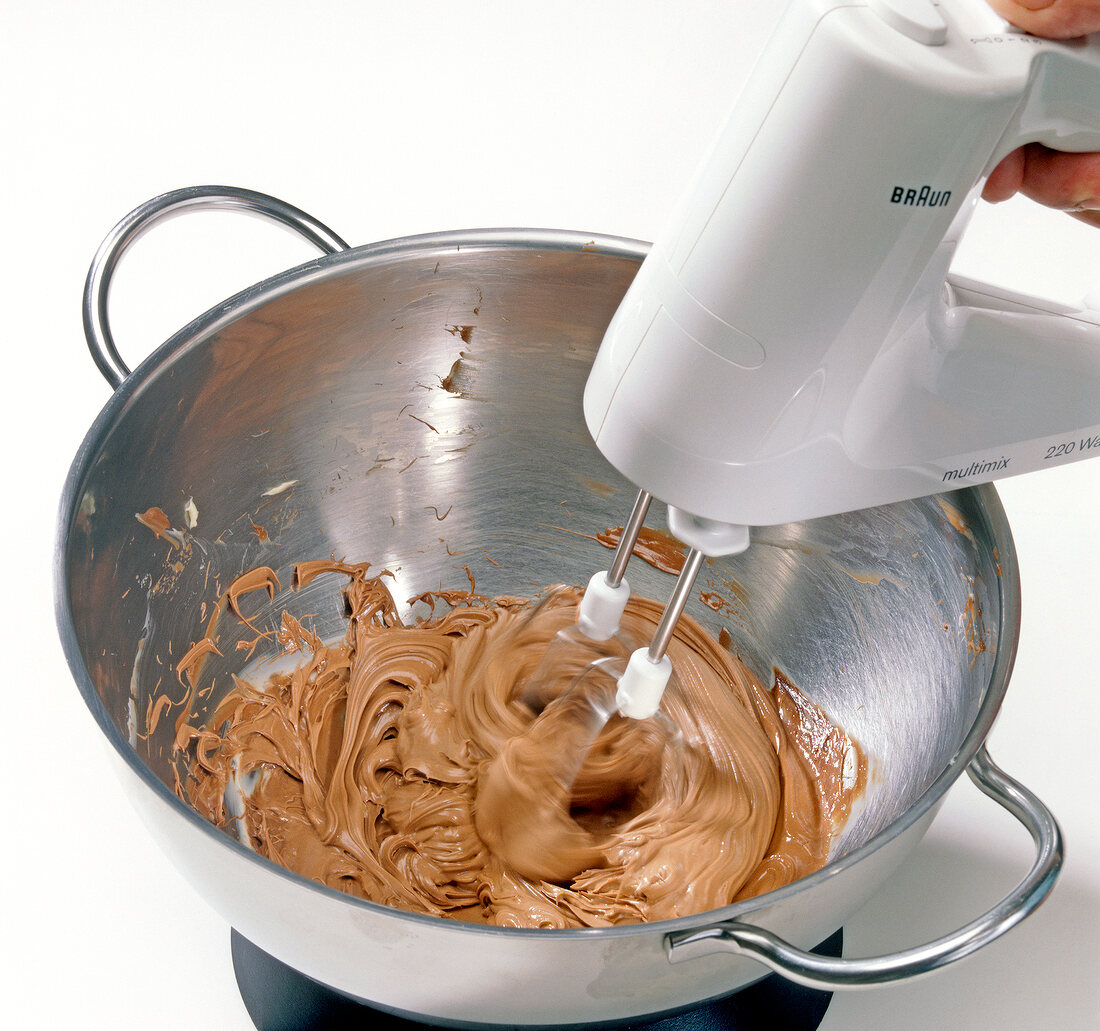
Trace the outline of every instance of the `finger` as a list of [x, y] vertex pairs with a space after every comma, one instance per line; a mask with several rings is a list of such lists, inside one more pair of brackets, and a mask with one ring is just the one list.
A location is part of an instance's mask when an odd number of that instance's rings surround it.
[[1100, 228], [1100, 211], [1092, 210], [1071, 212], [1073, 217], [1087, 224], [1096, 228]]
[[989, 202], [996, 203], [1007, 200], [1016, 194], [1022, 186], [1025, 166], [1025, 150], [1019, 147], [1000, 162], [986, 180], [982, 192], [983, 199]]
[[989, 0], [992, 7], [1003, 17], [1017, 26], [1035, 35], [1061, 39], [1077, 37], [1100, 31], [1100, 0]]
[[1075, 213], [1100, 210], [1100, 153], [1074, 154], [1054, 151], [1038, 144], [1032, 144], [1023, 149], [1023, 172], [1019, 190], [1032, 199], [1046, 206]]

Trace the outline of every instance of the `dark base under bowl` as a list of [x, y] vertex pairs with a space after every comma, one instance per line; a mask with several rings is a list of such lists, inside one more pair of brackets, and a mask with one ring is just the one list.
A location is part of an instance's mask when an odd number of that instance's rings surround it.
[[[499, 1031], [522, 1027], [524, 1031], [536, 1031], [533, 1025], [478, 1025], [460, 1022], [432, 1023], [349, 997], [315, 981], [258, 948], [234, 929], [231, 935], [231, 951], [235, 975], [245, 1006], [258, 1031], [341, 1031], [368, 1027], [375, 1031], [423, 1031], [425, 1027], [490, 1028]], [[809, 989], [772, 975], [737, 993], [679, 1012], [614, 1023], [554, 1025], [555, 1029], [612, 1028], [624, 1031], [755, 1031], [782, 1028], [786, 1031], [814, 1031], [820, 1026], [833, 993]], [[813, 951], [832, 957], [841, 956], [843, 933], [840, 929]]]

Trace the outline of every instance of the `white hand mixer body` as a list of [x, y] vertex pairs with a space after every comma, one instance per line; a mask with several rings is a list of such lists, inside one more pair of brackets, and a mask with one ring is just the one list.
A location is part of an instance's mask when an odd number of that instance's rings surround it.
[[[1100, 316], [953, 277], [948, 267], [986, 178], [1002, 157], [1029, 141], [1076, 153], [1100, 150], [1100, 40], [1043, 41], [1005, 26], [981, 0], [797, 0], [790, 4], [714, 149], [642, 267], [608, 328], [585, 389], [584, 414], [598, 448], [627, 479], [670, 505], [670, 530], [692, 549], [652, 645], [635, 653], [619, 685], [620, 712], [641, 718], [655, 711], [669, 673], [664, 651], [704, 555], [733, 554], [748, 546], [748, 526], [785, 523], [927, 495], [1100, 454]], [[628, 557], [635, 541], [625, 531], [620, 546]]]

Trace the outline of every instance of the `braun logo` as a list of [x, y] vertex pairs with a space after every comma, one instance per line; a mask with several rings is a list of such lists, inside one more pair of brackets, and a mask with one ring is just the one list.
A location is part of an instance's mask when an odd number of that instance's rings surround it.
[[917, 188], [910, 188], [899, 186], [893, 186], [890, 199], [890, 203], [919, 207], [945, 207], [950, 202], [951, 190], [933, 190], [928, 184]]
[[954, 469], [946, 471], [942, 477], [942, 482], [966, 479], [977, 476], [983, 476], [1006, 468], [1012, 459], [1001, 457], [1000, 458], [982, 461], [974, 461], [964, 469]]

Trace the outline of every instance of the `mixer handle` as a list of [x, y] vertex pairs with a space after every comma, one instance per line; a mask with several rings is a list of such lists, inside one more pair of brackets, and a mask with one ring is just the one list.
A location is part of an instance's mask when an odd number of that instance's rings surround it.
[[737, 921], [722, 922], [706, 928], [671, 933], [665, 941], [669, 961], [675, 963], [722, 952], [752, 957], [787, 979], [815, 989], [830, 990], [857, 988], [910, 979], [930, 972], [969, 955], [1008, 931], [1037, 907], [1051, 891], [1064, 857], [1060, 830], [1052, 814], [1034, 794], [995, 766], [983, 745], [966, 770], [976, 785], [1028, 828], [1038, 851], [1030, 871], [1014, 890], [992, 909], [957, 931], [929, 943], [897, 953], [858, 959], [830, 958], [800, 950], [767, 930]]
[[1031, 142], [1038, 142], [1058, 151], [1082, 153], [1100, 151], [1100, 42], [1097, 36], [1060, 42], [1055, 46], [1049, 46], [1025, 33], [1013, 33], [1007, 38], [1018, 46], [1026, 44], [1037, 48], [1040, 55], [1036, 60], [1033, 85], [990, 159], [987, 171], [991, 171], [1002, 158], [1018, 147]]
[[111, 231], [100, 246], [90, 266], [83, 295], [83, 321], [88, 347], [97, 366], [112, 388], [117, 388], [131, 371], [119, 354], [109, 327], [107, 308], [111, 281], [119, 260], [131, 244], [153, 226], [183, 212], [204, 209], [238, 210], [264, 217], [287, 227], [328, 255], [349, 249], [349, 245], [325, 225], [303, 211], [272, 196], [241, 188], [209, 185], [191, 187], [170, 191], [148, 200], [125, 216]]

